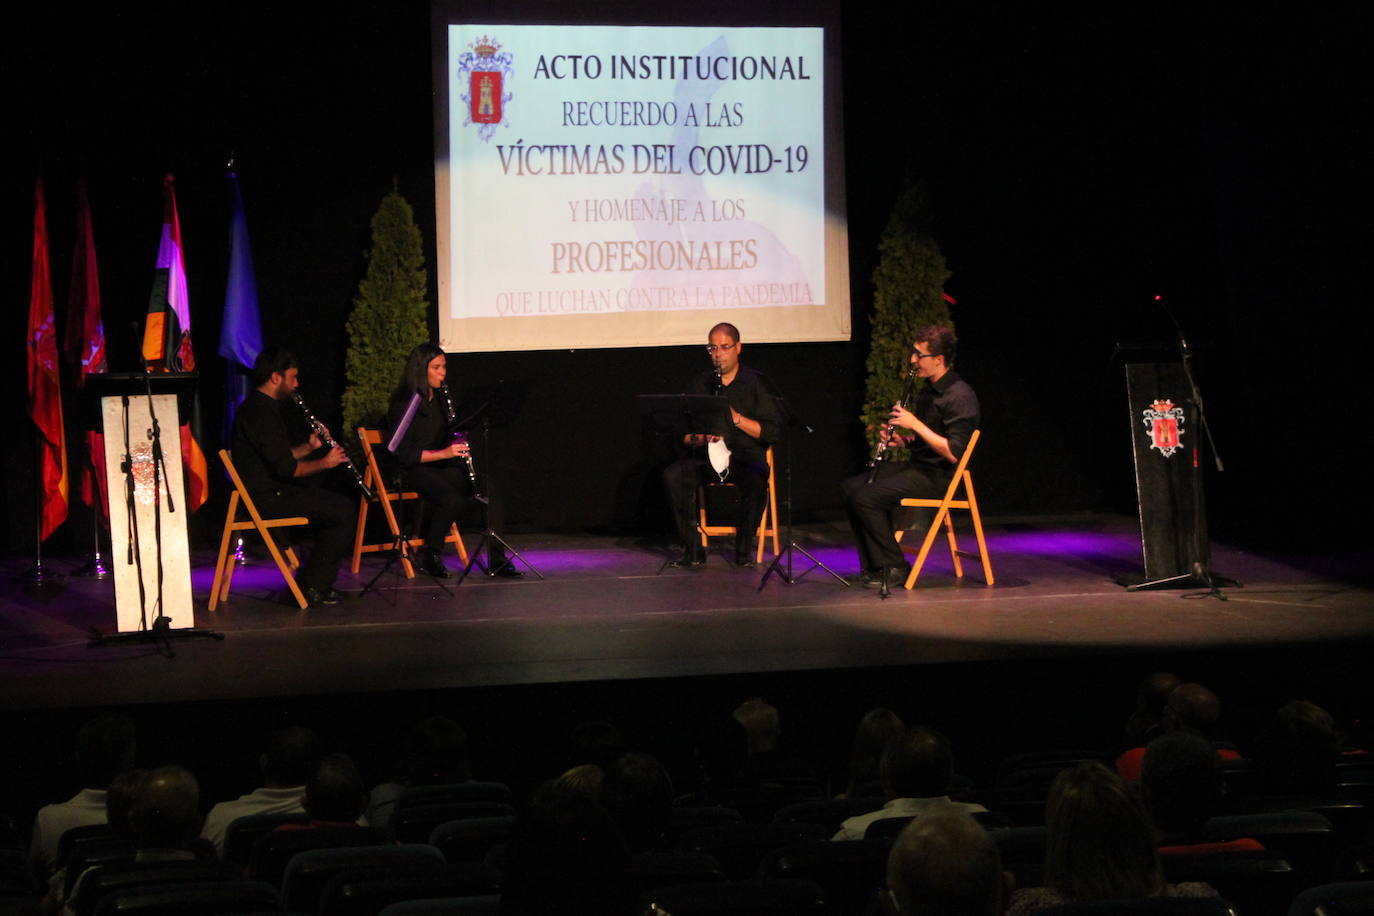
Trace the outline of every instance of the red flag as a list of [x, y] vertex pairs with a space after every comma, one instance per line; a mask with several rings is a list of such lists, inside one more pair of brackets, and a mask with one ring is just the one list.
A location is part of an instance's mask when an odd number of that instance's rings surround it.
[[[76, 374], [78, 388], [83, 388], [88, 374], [108, 373], [93, 228], [85, 181], [83, 177], [77, 181], [77, 205], [76, 232], [64, 340], [64, 351]], [[79, 471], [79, 496], [84, 503], [93, 507], [98, 504], [102, 517], [108, 526], [109, 513], [104, 466], [103, 434], [98, 430], [86, 430], [83, 453]]]
[[41, 510], [40, 540], [46, 540], [65, 519], [68, 511], [68, 479], [58, 366], [58, 353], [47, 237], [43, 182], [41, 176], [36, 183], [31, 295], [28, 322], [28, 388], [31, 416], [38, 432], [39, 473]]

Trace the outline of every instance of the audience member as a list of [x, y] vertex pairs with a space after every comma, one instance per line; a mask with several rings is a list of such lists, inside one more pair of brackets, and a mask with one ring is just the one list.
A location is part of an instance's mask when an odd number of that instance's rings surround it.
[[658, 760], [646, 753], [630, 752], [623, 755], [605, 771], [599, 795], [602, 806], [616, 822], [631, 854], [651, 851], [660, 847], [670, 827], [673, 797], [673, 787], [667, 772]]
[[1020, 916], [1060, 904], [1170, 896], [1216, 897], [1211, 886], [1198, 882], [1166, 885], [1153, 836], [1144, 808], [1118, 776], [1097, 762], [1082, 762], [1061, 772], [1052, 786], [1046, 809], [1048, 832], [1044, 887], [1019, 889], [1010, 897], [1007, 916]]
[[1325, 709], [1309, 701], [1293, 700], [1281, 707], [1261, 738], [1258, 756], [1264, 774], [1266, 791], [1275, 794], [1296, 794], [1327, 791], [1336, 786], [1336, 764], [1341, 755], [1342, 737], [1333, 717]]
[[583, 764], [570, 768], [563, 773], [553, 782], [557, 790], [581, 794], [592, 800], [598, 799], [605, 779], [605, 770], [596, 764]]
[[466, 782], [472, 779], [468, 736], [461, 726], [445, 716], [433, 716], [417, 724], [406, 737], [401, 757], [397, 762], [392, 780], [377, 785], [371, 791], [365, 820], [370, 826], [388, 827], [400, 794], [410, 786], [441, 785]]
[[1137, 686], [1135, 711], [1127, 721], [1124, 730], [1125, 748], [1143, 747], [1163, 733], [1163, 715], [1170, 693], [1182, 683], [1178, 675], [1168, 672], [1154, 672], [1145, 676]]
[[781, 744], [783, 731], [779, 711], [765, 700], [755, 697], [742, 702], [731, 715], [744, 727], [748, 740], [748, 755], [744, 768], [744, 781], [752, 786], [810, 781], [815, 780], [815, 770], [805, 760], [784, 754]]
[[306, 786], [303, 798], [303, 807], [310, 820], [304, 823], [289, 823], [278, 826], [276, 830], [293, 830], [326, 827], [356, 827], [367, 809], [368, 796], [361, 775], [350, 757], [342, 754], [332, 754], [324, 757]]
[[1208, 842], [1204, 834], [1205, 823], [1221, 809], [1224, 787], [1217, 751], [1205, 738], [1186, 732], [1173, 732], [1153, 740], [1147, 748], [1141, 770], [1140, 787], [1141, 797], [1154, 826], [1157, 845], [1161, 855], [1173, 855], [1262, 850], [1263, 846], [1254, 839], [1241, 838], [1223, 842]]
[[887, 887], [893, 907], [899, 916], [998, 916], [1003, 912], [1006, 884], [997, 847], [983, 827], [967, 814], [951, 807], [935, 809], [907, 825], [895, 841], [887, 860]]
[[953, 776], [953, 757], [949, 742], [943, 735], [924, 727], [912, 727], [903, 731], [889, 741], [883, 753], [880, 764], [881, 782], [887, 802], [881, 809], [845, 820], [832, 840], [851, 840], [862, 839], [869, 825], [878, 820], [902, 817], [919, 817], [934, 809], [947, 805], [967, 813], [984, 812], [985, 808], [980, 804], [952, 802], [947, 795]]
[[501, 913], [516, 916], [620, 916], [634, 911], [627, 889], [626, 868], [629, 862], [629, 851], [611, 816], [597, 803], [580, 792], [549, 782], [537, 790], [526, 812], [519, 819], [516, 836], [508, 848], [506, 876], [502, 889]]
[[274, 732], [269, 738], [268, 745], [259, 762], [263, 786], [232, 801], [221, 802], [212, 807], [205, 819], [202, 836], [214, 844], [217, 853], [222, 859], [228, 827], [235, 819], [249, 815], [299, 813], [304, 811], [302, 800], [306, 783], [314, 774], [322, 755], [321, 742], [312, 730], [301, 727], [289, 727]]
[[90, 720], [80, 728], [76, 737], [75, 760], [83, 788], [67, 801], [43, 806], [36, 814], [29, 852], [30, 865], [39, 881], [45, 882], [55, 866], [61, 834], [74, 827], [107, 822], [107, 790], [111, 780], [120, 773], [134, 767], [136, 743], [133, 723], [123, 716], [107, 716]]
[[[148, 775], [147, 771], [140, 769], [131, 769], [117, 775], [110, 781], [106, 795], [107, 820], [112, 839], [127, 848], [128, 858], [132, 859], [136, 846], [136, 842], [130, 815], [134, 801]], [[55, 913], [61, 910], [71, 889], [88, 866], [84, 862], [70, 861], [59, 863], [51, 878], [42, 909], [44, 913]]]
[[[1195, 683], [1183, 683], [1170, 692], [1161, 719], [1162, 733], [1181, 731], [1195, 734], [1215, 743], [1216, 731], [1221, 715], [1220, 699], [1205, 686]], [[1116, 759], [1116, 771], [1126, 781], [1132, 783], [1139, 781], [1140, 769], [1146, 748], [1142, 745], [1128, 750]], [[1218, 746], [1215, 751], [1223, 759], [1240, 759], [1240, 753], [1228, 746]]]
[[887, 743], [904, 729], [904, 724], [899, 716], [892, 710], [880, 707], [870, 710], [860, 721], [856, 729], [850, 760], [848, 781], [844, 790], [839, 797], [851, 798], [882, 794], [879, 767], [882, 755]]

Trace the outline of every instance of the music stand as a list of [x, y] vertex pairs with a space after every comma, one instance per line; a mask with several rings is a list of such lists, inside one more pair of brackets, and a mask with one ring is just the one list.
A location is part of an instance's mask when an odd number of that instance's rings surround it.
[[[513, 424], [521, 413], [527, 392], [525, 383], [500, 380], [494, 383], [465, 390], [464, 394], [454, 410], [456, 419], [449, 431], [468, 433], [480, 423], [483, 444], [482, 453], [488, 464], [488, 482], [491, 480], [490, 468], [491, 464], [490, 432], [492, 428], [504, 428]], [[483, 551], [489, 549], [491, 542], [501, 545], [507, 555], [508, 564], [517, 560], [542, 580], [546, 577], [520, 554], [491, 524], [490, 511], [490, 494], [484, 495], [477, 491], [477, 486], [474, 481], [474, 497], [481, 508], [483, 531], [474, 547], [470, 549], [468, 560], [459, 576], [455, 587], [460, 586], [469, 574], [474, 564], [479, 564], [488, 578], [496, 576], [496, 570], [489, 565], [478, 563]]]
[[[850, 583], [814, 555], [798, 544], [794, 538], [792, 519], [792, 439], [785, 436], [783, 455], [785, 480], [783, 505], [786, 516], [786, 547], [776, 555], [762, 575], [756, 590], [761, 592], [771, 576], [776, 575], [786, 584], [795, 584], [803, 577], [818, 568], [824, 570], [846, 587], [851, 587]], [[804, 421], [793, 409], [785, 397], [772, 390], [772, 385], [765, 379], [765, 384], [784, 418], [783, 428], [798, 428], [811, 436], [816, 430]], [[798, 575], [793, 574], [794, 553], [800, 553], [813, 563], [810, 567]], [[782, 562], [785, 555], [787, 559], [785, 570]]]
[[[636, 395], [637, 409], [641, 417], [648, 420], [658, 431], [672, 435], [678, 442], [684, 435], [706, 435], [724, 438], [733, 425], [729, 400], [724, 396], [696, 394]], [[660, 574], [672, 561], [671, 551], [658, 570]], [[683, 547], [690, 551], [694, 546], [689, 543]]]

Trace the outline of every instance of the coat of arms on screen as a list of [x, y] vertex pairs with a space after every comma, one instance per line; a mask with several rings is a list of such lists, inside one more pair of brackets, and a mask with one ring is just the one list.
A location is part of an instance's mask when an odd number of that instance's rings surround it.
[[510, 52], [503, 51], [499, 42], [489, 36], [483, 36], [470, 43], [469, 48], [458, 57], [457, 86], [461, 91], [460, 97], [466, 105], [467, 119], [463, 125], [478, 124], [478, 137], [484, 141], [490, 141], [497, 125], [508, 124], [506, 109], [513, 96], [505, 87], [513, 72], [513, 57]]
[[1175, 406], [1171, 400], [1161, 399], [1153, 402], [1143, 413], [1143, 421], [1149, 433], [1152, 448], [1159, 450], [1164, 457], [1169, 457], [1181, 447], [1181, 436], [1183, 431], [1184, 413], [1182, 408]]

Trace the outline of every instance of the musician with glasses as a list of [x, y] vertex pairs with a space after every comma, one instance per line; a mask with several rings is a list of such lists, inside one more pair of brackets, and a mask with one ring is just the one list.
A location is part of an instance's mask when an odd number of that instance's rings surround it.
[[[730, 456], [724, 480], [739, 487], [739, 506], [734, 523], [736, 530], [735, 561], [738, 566], [752, 567], [756, 532], [767, 501], [768, 468], [766, 458], [767, 449], [780, 435], [782, 419], [775, 400], [759, 372], [740, 364], [740, 332], [734, 325], [722, 322], [710, 329], [707, 351], [713, 367], [692, 378], [684, 392], [690, 394], [721, 394], [730, 404], [732, 427], [722, 441]], [[719, 437], [689, 434], [682, 439], [690, 454], [665, 468], [664, 480], [678, 533], [685, 548], [673, 567], [701, 567], [706, 559], [698, 531], [698, 491], [701, 485], [718, 479], [705, 451]]]
[[895, 404], [889, 418], [894, 430], [888, 446], [909, 448], [910, 459], [905, 462], [881, 462], [871, 483], [867, 472], [843, 481], [845, 502], [863, 568], [855, 582], [866, 587], [881, 587], [885, 572], [889, 583], [903, 582], [910, 569], [894, 536], [897, 512], [902, 498], [929, 498], [942, 496], [974, 430], [979, 426], [979, 403], [973, 389], [952, 369], [958, 341], [950, 328], [931, 326], [918, 330], [909, 359], [916, 377], [925, 382], [910, 405]]
[[298, 362], [290, 352], [280, 347], [268, 347], [257, 356], [252, 372], [253, 389], [236, 412], [231, 452], [239, 476], [261, 514], [268, 517], [305, 516], [316, 543], [296, 573], [296, 580], [311, 607], [337, 603], [340, 597], [333, 587], [340, 563], [351, 550], [356, 524], [356, 500], [321, 486], [305, 486], [305, 479], [344, 464], [348, 457], [337, 444], [327, 449], [313, 430], [307, 440], [293, 444], [280, 406], [298, 390]]
[[[443, 547], [452, 525], [475, 506], [485, 502], [490, 528], [499, 529], [502, 523], [501, 505], [489, 474], [482, 474], [480, 490], [467, 438], [455, 436], [450, 414], [455, 403], [447, 387], [447, 356], [441, 347], [428, 341], [412, 349], [391, 397], [382, 440], [390, 444], [415, 394], [419, 396], [417, 407], [394, 450], [402, 478], [402, 489], [416, 491], [430, 510], [425, 530], [425, 543], [417, 557], [423, 571], [436, 578], [449, 578], [451, 574], [442, 561]], [[522, 575], [505, 555], [499, 542], [493, 539], [488, 542], [488, 569], [493, 575], [518, 579]]]

